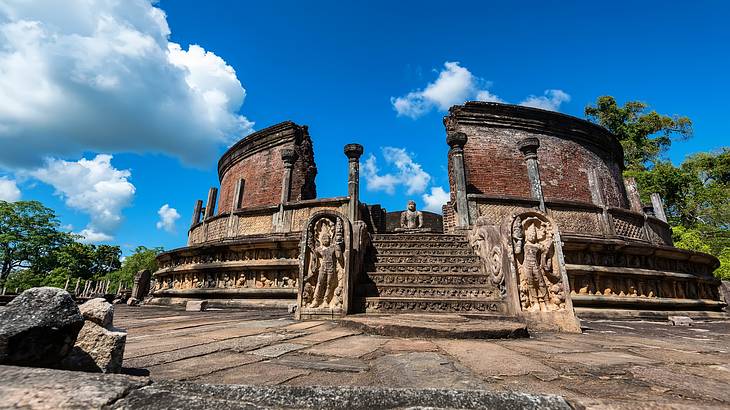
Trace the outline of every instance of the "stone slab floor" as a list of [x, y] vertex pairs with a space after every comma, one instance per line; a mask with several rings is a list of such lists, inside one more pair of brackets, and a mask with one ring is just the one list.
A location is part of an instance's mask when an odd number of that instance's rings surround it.
[[282, 310], [211, 310], [204, 312], [186, 312], [178, 308], [120, 306], [115, 311], [115, 325], [128, 330], [124, 373], [149, 376], [153, 381], [178, 380], [215, 384], [320, 386], [369, 386], [399, 388], [443, 388], [525, 392], [561, 395], [577, 408], [730, 408], [730, 321], [695, 322], [692, 327], [674, 327], [664, 322], [634, 321], [583, 321], [584, 334], [533, 334], [531, 339], [507, 340], [485, 340], [407, 339], [365, 335], [325, 321], [297, 322]]

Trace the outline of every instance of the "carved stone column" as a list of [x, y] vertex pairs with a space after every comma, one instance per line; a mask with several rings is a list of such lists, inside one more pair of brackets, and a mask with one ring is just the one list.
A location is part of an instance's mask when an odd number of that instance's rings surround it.
[[532, 199], [539, 201], [539, 207], [540, 211], [545, 212], [545, 205], [541, 182], [539, 171], [539, 167], [537, 151], [540, 145], [539, 139], [532, 137], [521, 140], [518, 145], [519, 149], [523, 154], [526, 161]]
[[457, 227], [466, 228], [470, 225], [470, 221], [467, 198], [465, 169], [464, 164], [463, 149], [467, 141], [467, 137], [465, 133], [459, 132], [451, 132], [447, 134], [447, 143], [451, 148], [449, 154], [452, 161], [452, 170], [454, 177], [456, 203]]
[[296, 160], [297, 156], [296, 152], [292, 149], [281, 149], [281, 157], [283, 161], [284, 168], [284, 172], [282, 180], [281, 197], [281, 204], [285, 203], [289, 201], [289, 194], [291, 186], [291, 179], [292, 169], [293, 165]]
[[359, 203], [359, 159], [365, 150], [361, 144], [353, 144], [344, 145], [344, 152], [348, 159], [348, 185], [349, 207], [348, 218], [353, 222], [360, 220]]
[[624, 183], [631, 210], [637, 212], [642, 212], [642, 208], [643, 208], [640, 197], [636, 181], [633, 177], [623, 179]]
[[203, 204], [202, 200], [197, 200], [195, 204], [193, 215], [192, 217], [191, 226], [193, 226], [199, 223], [200, 221], [202, 210], [202, 204]]
[[667, 219], [663, 203], [661, 196], [657, 193], [651, 193], [651, 200], [654, 210], [656, 217], [660, 219], [665, 222], [667, 222]]
[[214, 216], [217, 198], [218, 189], [212, 186], [209, 190], [207, 201], [205, 209], [205, 220]]
[[231, 208], [231, 212], [241, 208], [242, 204], [243, 195], [245, 184], [245, 180], [241, 177], [237, 182], [232, 200]]

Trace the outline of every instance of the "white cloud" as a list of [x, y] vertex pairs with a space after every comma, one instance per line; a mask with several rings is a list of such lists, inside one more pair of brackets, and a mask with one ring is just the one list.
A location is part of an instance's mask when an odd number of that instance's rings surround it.
[[[506, 101], [488, 90], [491, 83], [473, 75], [466, 67], [461, 66], [459, 62], [444, 62], [444, 69], [440, 71], [437, 79], [429, 84], [422, 90], [416, 90], [400, 97], [391, 97], [391, 103], [398, 116], [406, 116], [415, 119], [434, 109], [445, 111], [454, 105], [463, 103], [470, 100], [505, 103]], [[528, 96], [520, 105], [528, 106], [557, 111], [562, 103], [570, 100], [570, 96], [561, 90], [545, 90], [545, 96]]]
[[45, 157], [76, 157], [83, 152], [160, 152], [176, 156], [187, 162], [202, 164], [214, 158], [220, 145], [227, 144], [251, 131], [252, 123], [237, 113], [245, 98], [245, 91], [232, 68], [220, 57], [196, 45], [185, 48], [168, 40], [170, 33], [165, 14], [149, 0], [47, 0], [29, 1], [13, 0], [0, 2], [0, 146], [0, 165], [9, 168], [33, 168], [42, 165]]
[[425, 192], [422, 196], [422, 199], [425, 205], [424, 208], [425, 210], [441, 214], [442, 210], [442, 206], [447, 203], [450, 199], [450, 193], [445, 191], [441, 186], [436, 187], [431, 187], [430, 194]]
[[30, 172], [29, 175], [54, 187], [57, 195], [64, 199], [67, 206], [73, 209], [78, 210], [89, 215], [90, 221], [86, 228], [78, 233], [85, 237], [87, 242], [94, 242], [107, 241], [113, 239], [112, 235], [122, 221], [121, 210], [129, 205], [134, 197], [135, 186], [127, 180], [131, 175], [130, 170], [121, 170], [114, 168], [111, 164], [112, 155], [97, 155], [93, 160], [82, 159], [76, 162], [70, 162], [56, 159], [48, 160], [45, 166]]
[[445, 62], [444, 67], [435, 81], [429, 84], [422, 90], [413, 91], [402, 97], [391, 97], [391, 103], [399, 116], [408, 116], [412, 118], [416, 118], [426, 113], [434, 107], [444, 111], [453, 105], [461, 103], [475, 96], [491, 97], [490, 101], [499, 101], [498, 97], [492, 95], [486, 90], [479, 90], [478, 85], [485, 82], [475, 76], [458, 62]]
[[15, 202], [21, 199], [21, 192], [17, 185], [16, 181], [5, 177], [0, 177], [0, 200], [8, 202]]
[[561, 90], [557, 89], [550, 89], [545, 91], [543, 96], [539, 96], [531, 95], [521, 102], [520, 105], [553, 111], [557, 111], [563, 102], [569, 102], [571, 98], [568, 94]]
[[168, 232], [174, 232], [175, 228], [175, 223], [180, 217], [180, 215], [176, 209], [169, 206], [169, 204], [165, 204], [158, 210], [159, 220], [156, 224], [156, 229], [162, 229]]
[[404, 148], [388, 147], [382, 147], [383, 158], [388, 165], [395, 169], [396, 173], [390, 173], [380, 174], [380, 170], [375, 156], [371, 154], [362, 165], [363, 172], [366, 182], [367, 189], [370, 191], [383, 191], [389, 194], [394, 194], [397, 186], [404, 186], [408, 195], [420, 193], [424, 191], [431, 180], [431, 176], [423, 170], [421, 165], [413, 160], [411, 156]]

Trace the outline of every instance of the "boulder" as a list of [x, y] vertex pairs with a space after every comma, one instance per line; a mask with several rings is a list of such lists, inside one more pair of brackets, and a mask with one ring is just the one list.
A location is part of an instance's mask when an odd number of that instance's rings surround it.
[[0, 311], [0, 364], [40, 367], [56, 367], [70, 352], [84, 323], [84, 319], [71, 295], [63, 289], [46, 287], [28, 289], [18, 296]]
[[195, 300], [193, 301], [188, 301], [186, 305], [186, 311], [203, 311], [207, 310], [208, 305], [208, 301], [206, 300]]
[[684, 316], [669, 316], [668, 319], [670, 323], [674, 326], [691, 326], [693, 322], [693, 321], [690, 317]]
[[85, 320], [93, 322], [107, 329], [111, 329], [113, 320], [114, 307], [103, 298], [96, 298], [90, 300], [79, 306], [80, 311]]
[[122, 368], [123, 357], [127, 334], [119, 329], [107, 329], [90, 320], [85, 322], [83, 327], [79, 333], [76, 343], [72, 351], [64, 360], [61, 367], [68, 370], [74, 370], [90, 372], [115, 373], [119, 373]]
[[135, 306], [139, 305], [139, 300], [133, 297], [130, 297], [126, 302], [128, 306]]

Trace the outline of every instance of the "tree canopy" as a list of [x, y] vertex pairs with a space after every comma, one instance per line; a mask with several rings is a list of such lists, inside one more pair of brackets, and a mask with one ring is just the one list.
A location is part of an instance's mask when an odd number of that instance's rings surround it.
[[647, 104], [630, 100], [621, 108], [612, 96], [604, 96], [598, 98], [595, 106], [586, 106], [585, 113], [588, 118], [612, 131], [619, 139], [625, 151], [625, 177], [635, 177], [643, 203], [650, 203], [650, 193], [658, 193], [663, 199], [668, 222], [672, 226], [674, 243], [678, 247], [713, 254], [721, 260], [721, 267], [715, 272], [716, 276], [730, 279], [730, 148], [723, 148], [716, 152], [702, 152], [689, 156], [679, 167], [661, 156], [669, 148], [674, 138], [689, 138], [692, 134], [692, 122], [688, 117], [660, 115], [654, 111], [647, 112]]
[[11, 203], [0, 200], [0, 262], [2, 266], [0, 273], [0, 287], [5, 286], [11, 289], [25, 289], [35, 286], [51, 286], [64, 287], [66, 280], [110, 280], [114, 286], [121, 281], [130, 285], [136, 271], [143, 269], [156, 270], [156, 257], [162, 249], [158, 248], [137, 247], [130, 256], [122, 260], [121, 247], [112, 245], [93, 245], [79, 242], [80, 236], [60, 231], [59, 223], [53, 210], [36, 201], [22, 201]]
[[648, 104], [637, 101], [629, 101], [621, 108], [612, 96], [602, 96], [597, 99], [595, 106], [590, 105], [585, 107], [585, 114], [588, 119], [606, 128], [617, 136], [624, 149], [624, 158], [626, 169], [635, 171], [644, 170], [660, 159], [662, 154], [666, 152], [674, 139], [685, 139], [692, 136], [692, 122], [688, 117], [660, 115], [655, 111], [648, 111]]

